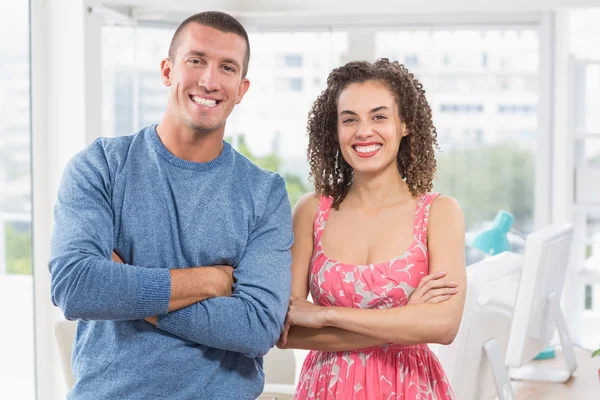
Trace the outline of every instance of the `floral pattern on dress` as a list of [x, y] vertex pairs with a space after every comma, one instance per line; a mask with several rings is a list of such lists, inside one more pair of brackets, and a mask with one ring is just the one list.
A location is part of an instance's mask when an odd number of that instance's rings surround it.
[[[354, 351], [334, 352], [311, 351], [304, 362], [294, 399], [327, 400], [335, 399], [346, 400], [373, 400], [377, 399], [430, 400], [455, 399], [453, 393], [439, 361], [426, 344], [418, 345], [388, 345]], [[366, 265], [347, 264], [328, 258], [322, 247], [322, 235], [331, 209], [333, 198], [321, 196], [314, 222], [314, 250], [310, 267], [309, 287], [314, 303], [324, 306], [334, 306], [370, 309], [381, 309], [404, 306], [422, 278], [428, 274], [427, 231], [429, 209], [438, 193], [426, 193], [419, 198], [414, 220], [414, 239], [408, 250], [398, 257], [386, 262]]]

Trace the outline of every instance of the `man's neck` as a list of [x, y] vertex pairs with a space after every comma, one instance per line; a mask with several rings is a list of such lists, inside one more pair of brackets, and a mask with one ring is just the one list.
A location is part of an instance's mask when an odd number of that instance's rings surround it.
[[186, 127], [182, 129], [174, 126], [163, 120], [156, 128], [158, 136], [165, 147], [174, 155], [179, 158], [187, 161], [203, 163], [211, 161], [215, 159], [221, 154], [223, 147], [223, 131], [219, 132], [202, 133], [196, 132]]

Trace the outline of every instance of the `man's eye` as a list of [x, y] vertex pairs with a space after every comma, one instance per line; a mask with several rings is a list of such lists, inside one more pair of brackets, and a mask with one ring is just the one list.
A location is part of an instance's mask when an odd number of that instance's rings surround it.
[[223, 68], [225, 71], [235, 73], [235, 68], [226, 65], [226, 66], [223, 67]]
[[388, 118], [384, 115], [377, 115], [373, 117], [375, 118], [373, 119], [379, 119], [379, 120], [383, 119], [387, 119]]

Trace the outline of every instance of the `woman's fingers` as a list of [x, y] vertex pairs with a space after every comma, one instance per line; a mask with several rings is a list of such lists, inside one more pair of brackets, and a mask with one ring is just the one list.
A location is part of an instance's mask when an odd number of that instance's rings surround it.
[[437, 296], [430, 299], [425, 303], [431, 304], [435, 304], [440, 303], [447, 300], [451, 298], [452, 295], [444, 295], [440, 296]]
[[438, 280], [445, 276], [448, 273], [444, 271], [440, 271], [440, 272], [424, 276], [420, 281], [418, 287], [416, 289], [421, 288], [427, 284], [432, 281]]
[[427, 302], [431, 299], [436, 297], [445, 296], [450, 296], [456, 294], [458, 291], [458, 289], [454, 287], [443, 287], [445, 288], [435, 289], [429, 290], [425, 295], [425, 301]]

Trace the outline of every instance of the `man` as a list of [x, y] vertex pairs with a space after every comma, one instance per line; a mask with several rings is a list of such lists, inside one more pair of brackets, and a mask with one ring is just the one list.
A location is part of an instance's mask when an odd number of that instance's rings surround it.
[[79, 319], [72, 360], [75, 385], [68, 397], [75, 399], [255, 399], [263, 389], [262, 357], [276, 342], [282, 329], [290, 293], [290, 272], [292, 235], [290, 207], [282, 177], [258, 168], [223, 141], [226, 119], [249, 88], [247, 72], [250, 50], [246, 31], [232, 16], [217, 12], [203, 12], [186, 19], [175, 32], [167, 58], [161, 62], [162, 82], [170, 88], [166, 112], [158, 125], [148, 127], [131, 136], [99, 139], [74, 157], [65, 170], [56, 205], [50, 265], [52, 301], [62, 309], [67, 319]]

